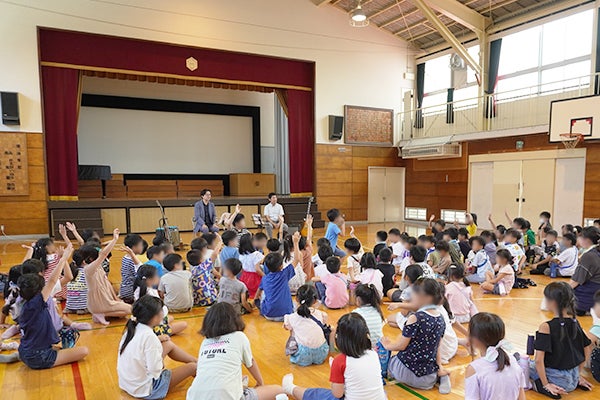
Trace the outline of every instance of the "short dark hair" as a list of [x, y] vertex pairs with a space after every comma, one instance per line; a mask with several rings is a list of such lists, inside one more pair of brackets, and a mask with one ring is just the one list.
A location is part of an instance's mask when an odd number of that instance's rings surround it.
[[241, 272], [242, 268], [242, 264], [240, 260], [236, 258], [229, 258], [223, 263], [223, 267], [228, 270], [235, 276], [239, 274]]
[[482, 237], [478, 236], [474, 236], [469, 239], [469, 243], [471, 244], [471, 247], [473, 243], [476, 242], [480, 244], [480, 246], [485, 247], [485, 241]]
[[413, 285], [413, 292], [417, 293], [421, 293], [432, 297], [433, 299], [432, 304], [440, 304], [444, 296], [444, 291], [443, 293], [444, 286], [439, 283], [435, 279], [429, 278], [422, 278], [416, 280]]
[[388, 247], [383, 247], [379, 252], [378, 257], [379, 255], [379, 260], [384, 263], [388, 263], [391, 262], [393, 254], [392, 250]]
[[231, 242], [237, 239], [237, 233], [233, 231], [229, 230], [226, 230], [222, 235], [222, 240], [225, 245], [225, 246], [229, 246]]
[[263, 232], [258, 232], [254, 234], [253, 239], [254, 240], [258, 241], [259, 240], [268, 240], [268, 236]]
[[236, 311], [232, 305], [226, 302], [220, 302], [211, 306], [207, 312], [204, 318], [201, 330], [198, 332], [207, 338], [215, 338], [235, 332], [245, 330], [245, 324], [241, 318], [240, 314]]
[[467, 229], [463, 227], [460, 227], [458, 231], [458, 235], [468, 237], [469, 235], [469, 233]]
[[264, 264], [270, 272], [278, 272], [281, 267], [283, 263], [283, 256], [277, 252], [272, 252], [274, 253], [270, 253], [265, 257], [264, 262]]
[[435, 240], [433, 236], [429, 235], [420, 235], [418, 238], [419, 241], [433, 243], [431, 244], [435, 243]]
[[328, 246], [323, 246], [319, 247], [317, 253], [320, 260], [324, 262], [330, 257], [334, 254], [333, 250], [330, 246], [326, 245]]
[[415, 282], [419, 277], [423, 276], [424, 272], [422, 267], [420, 265], [416, 264], [412, 264], [408, 266], [407, 266], [405, 270], [405, 276], [407, 276], [411, 284]]
[[235, 225], [241, 221], [241, 220], [245, 219], [245, 215], [242, 213], [238, 213], [234, 218], [232, 223]]
[[327, 211], [327, 216], [328, 220], [332, 222], [338, 217], [339, 217], [340, 213], [339, 209], [335, 208], [334, 208]]
[[143, 242], [143, 238], [138, 234], [129, 234], [125, 237], [124, 241], [124, 245], [130, 248], [131, 248]]
[[159, 246], [164, 243], [168, 241], [165, 235], [161, 232], [154, 237], [152, 241], [153, 246]]
[[412, 246], [416, 246], [418, 242], [416, 238], [411, 236], [408, 236], [405, 240], [408, 244]]
[[441, 241], [437, 241], [435, 245], [435, 249], [439, 251], [444, 251], [448, 252], [450, 251], [450, 247], [448, 242], [443, 240], [439, 240]]
[[356, 313], [349, 313], [342, 316], [338, 321], [335, 341], [336, 345], [342, 354], [354, 358], [359, 358], [372, 348], [372, 344], [370, 339], [369, 332], [366, 322], [360, 314]]
[[413, 246], [410, 250], [410, 255], [413, 260], [418, 263], [425, 261], [425, 259], [427, 251], [424, 247], [420, 246], [416, 245], [418, 246]]
[[331, 246], [331, 245], [328, 239], [324, 237], [317, 239], [317, 247], [319, 248], [325, 245], [327, 246]]
[[172, 250], [174, 250], [174, 248], [173, 244], [167, 241], [166, 241], [159, 245], [160, 250], [165, 252], [166, 253]]
[[146, 255], [148, 259], [148, 260], [152, 260], [154, 257], [155, 256], [159, 254], [164, 250], [159, 246], [152, 246], [148, 248]]
[[267, 249], [271, 252], [275, 252], [279, 251], [281, 247], [281, 242], [277, 239], [273, 238], [268, 240], [266, 245]]
[[196, 266], [200, 264], [202, 261], [202, 255], [201, 251], [196, 249], [191, 249], [193, 250], [188, 251], [186, 255], [186, 259], [188, 263], [192, 266]]
[[510, 236], [511, 236], [517, 240], [520, 240], [522, 236], [521, 232], [518, 231], [518, 230], [511, 228], [505, 232], [505, 235]]
[[239, 246], [239, 251], [240, 255], [245, 255], [254, 253], [256, 250], [254, 247], [252, 240], [252, 235], [249, 233], [245, 234], [244, 234], [240, 237]]
[[360, 252], [361, 246], [362, 248], [360, 241], [356, 238], [348, 238], [344, 243], [344, 247], [349, 250], [350, 250], [354, 253], [356, 253]]
[[592, 222], [595, 224], [600, 224], [600, 219], [596, 219]]
[[434, 224], [440, 225], [443, 229], [444, 228], [446, 224], [445, 220], [441, 219], [438, 219], [434, 221]]
[[205, 239], [203, 235], [202, 237], [197, 237], [192, 240], [190, 244], [190, 248], [193, 250], [198, 250], [202, 251], [203, 249], [208, 247], [208, 243]]
[[459, 233], [458, 229], [457, 229], [453, 227], [446, 229], [444, 232], [444, 234], [449, 235], [452, 240], [456, 240], [458, 237], [458, 233]]
[[385, 231], [381, 230], [376, 232], [376, 237], [381, 241], [386, 241], [388, 237], [388, 233]]
[[389, 235], [401, 236], [401, 233], [399, 229], [395, 228], [391, 228], [388, 232]]
[[577, 240], [576, 236], [572, 233], [565, 233], [567, 234], [563, 235], [563, 239], [569, 240], [571, 242], [572, 246], [576, 245], [577, 241]]
[[513, 219], [513, 223], [521, 229], [525, 229], [527, 226], [527, 222], [524, 218], [520, 217], [518, 217]]
[[207, 242], [208, 246], [212, 245], [217, 237], [218, 236], [216, 233], [208, 232], [209, 233], [205, 233], [200, 237], [203, 239]]
[[20, 295], [25, 301], [29, 301], [38, 294], [41, 293], [42, 289], [44, 288], [45, 282], [43, 277], [37, 273], [26, 273], [19, 277], [17, 281], [17, 284], [19, 288]]
[[45, 267], [42, 261], [38, 259], [27, 259], [29, 260], [25, 260], [22, 264], [22, 275], [32, 273], [38, 274], [42, 273], [45, 269]]
[[276, 196], [276, 193], [272, 192], [271, 191], [268, 195], [268, 199], [270, 200], [273, 196]]
[[339, 272], [340, 270], [341, 262], [339, 258], [334, 256], [329, 256], [325, 261], [326, 267], [329, 272], [333, 274]]
[[205, 188], [201, 190], [200, 195], [202, 198], [206, 193], [210, 193], [212, 194], [211, 190], [207, 188]]
[[166, 270], [171, 271], [174, 269], [174, 266], [182, 261], [182, 257], [178, 254], [174, 253], [166, 256], [163, 261], [163, 265]]
[[590, 226], [582, 229], [582, 236], [586, 239], [590, 240], [593, 244], [598, 244], [598, 242], [600, 238], [600, 230], [594, 226]]
[[551, 217], [551, 213], [547, 211], [542, 211], [540, 214], [540, 216], [545, 218], [550, 219]]
[[548, 235], [551, 235], [557, 237], [558, 237], [558, 234], [556, 230], [550, 229], [545, 232], [547, 236]]

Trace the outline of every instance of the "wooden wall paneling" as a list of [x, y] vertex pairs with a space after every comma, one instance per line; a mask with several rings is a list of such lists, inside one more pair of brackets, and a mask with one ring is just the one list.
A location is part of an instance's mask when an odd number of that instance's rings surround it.
[[115, 228], [119, 228], [121, 234], [129, 232], [127, 232], [126, 209], [112, 209], [101, 209], [101, 215], [104, 229], [106, 233], [110, 234]]
[[194, 215], [194, 206], [191, 207], [169, 207], [165, 208], [165, 213], [168, 220], [170, 226], [177, 226], [180, 231], [193, 231], [192, 219]]
[[161, 217], [160, 209], [156, 208], [130, 208], [130, 223], [131, 233], [150, 233], [154, 232], [159, 225], [159, 220]]

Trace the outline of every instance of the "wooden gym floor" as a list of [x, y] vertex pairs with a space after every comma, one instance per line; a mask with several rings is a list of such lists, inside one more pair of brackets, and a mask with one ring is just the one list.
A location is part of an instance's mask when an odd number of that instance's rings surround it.
[[[82, 332], [77, 346], [87, 346], [90, 350], [89, 356], [82, 362], [48, 370], [36, 371], [29, 369], [22, 363], [8, 365], [0, 364], [0, 386], [3, 397], [17, 400], [26, 399], [58, 399], [62, 400], [105, 399], [130, 399], [118, 387], [116, 369], [117, 349], [125, 321], [124, 319], [113, 319], [110, 326], [104, 328], [95, 323], [92, 331]], [[283, 353], [288, 334], [279, 323], [269, 322], [255, 314], [243, 317], [246, 323], [245, 332], [250, 339], [254, 356], [261, 370], [266, 384], [280, 384], [283, 374], [294, 372], [297, 385], [313, 387], [328, 387], [329, 368], [327, 362], [320, 366], [300, 367], [291, 365]], [[527, 334], [533, 334], [540, 323], [550, 318], [550, 314], [539, 310], [543, 289], [549, 278], [535, 276], [538, 287], [532, 287], [526, 290], [513, 290], [509, 296], [504, 298], [482, 294], [479, 288], [475, 288], [476, 303], [480, 311], [497, 313], [503, 318], [507, 326], [507, 337], [514, 345], [516, 350], [524, 352]], [[464, 372], [471, 358], [462, 347], [459, 352], [447, 367], [451, 372], [452, 394], [441, 396], [436, 389], [428, 391], [416, 391], [389, 383], [386, 388], [389, 399], [464, 399]], [[195, 308], [189, 313], [177, 315], [175, 319], [188, 321], [188, 328], [183, 334], [173, 337], [173, 341], [191, 354], [196, 355], [203, 337], [196, 332], [200, 329], [206, 308]], [[13, 265], [21, 262], [24, 251], [20, 246], [21, 242], [0, 242], [0, 271], [5, 272]], [[376, 230], [389, 229], [391, 225], [372, 224], [356, 226], [356, 234], [367, 248], [373, 247]], [[114, 250], [111, 262], [111, 281], [119, 282], [120, 276], [119, 269], [122, 253]], [[187, 388], [192, 381], [185, 381], [167, 399], [185, 399]], [[584, 399], [598, 396], [584, 392], [576, 391], [568, 395], [568, 399]], [[327, 311], [333, 323], [351, 308], [345, 310]], [[580, 322], [586, 331], [591, 327], [591, 317], [581, 317]], [[541, 399], [545, 397], [533, 392], [527, 392], [527, 399]], [[400, 334], [398, 330], [386, 327], [384, 333], [391, 336]], [[75, 320], [91, 322], [90, 315], [73, 316]], [[165, 366], [170, 369], [177, 364], [167, 359]], [[188, 244], [192, 234], [183, 234], [183, 238]], [[318, 229], [315, 233], [315, 241], [324, 232]], [[600, 391], [600, 384], [596, 384], [595, 392]], [[151, 236], [146, 234], [146, 239], [150, 242]], [[588, 379], [593, 380], [587, 370]]]

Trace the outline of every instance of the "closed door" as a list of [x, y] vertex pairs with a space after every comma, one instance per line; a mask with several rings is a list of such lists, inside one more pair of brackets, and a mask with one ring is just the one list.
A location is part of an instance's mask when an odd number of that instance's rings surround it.
[[584, 195], [585, 167], [585, 158], [582, 157], [578, 158], [573, 158], [557, 159], [555, 169], [554, 200], [554, 208], [552, 214], [552, 223], [555, 228], [559, 228], [565, 224], [583, 224], [583, 218]]
[[547, 211], [552, 212], [554, 199], [555, 163], [556, 159], [539, 159], [537, 160], [524, 160], [522, 167], [523, 185], [521, 211], [519, 215], [531, 222], [534, 231], [538, 226], [537, 222], [541, 211]]
[[496, 224], [506, 224], [504, 215], [506, 210], [511, 217], [520, 216], [520, 198], [521, 190], [520, 186], [521, 180], [521, 161], [499, 161], [494, 163], [493, 172], [493, 200], [492, 215]]
[[385, 196], [386, 174], [386, 168], [369, 167], [368, 172], [368, 222], [375, 223], [385, 222]]
[[385, 183], [385, 221], [388, 222], [402, 221], [404, 214], [404, 200], [405, 168], [386, 168]]
[[493, 196], [494, 174], [494, 162], [477, 162], [470, 165], [470, 188], [469, 211], [478, 215], [480, 221], [484, 221], [493, 209]]

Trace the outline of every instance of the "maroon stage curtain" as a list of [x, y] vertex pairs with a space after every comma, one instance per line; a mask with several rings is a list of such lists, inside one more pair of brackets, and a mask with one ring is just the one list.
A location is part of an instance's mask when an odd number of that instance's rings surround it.
[[80, 74], [79, 70], [62, 68], [42, 66], [42, 89], [45, 138], [49, 200], [77, 200], [78, 192], [78, 163], [77, 134], [78, 114], [80, 103]]
[[289, 131], [289, 153], [290, 175], [290, 189], [292, 193], [298, 193], [313, 192], [313, 181], [314, 175], [313, 171], [314, 161], [314, 143], [315, 139], [314, 132], [314, 92], [310, 91], [292, 90], [287, 90], [288, 125]]

